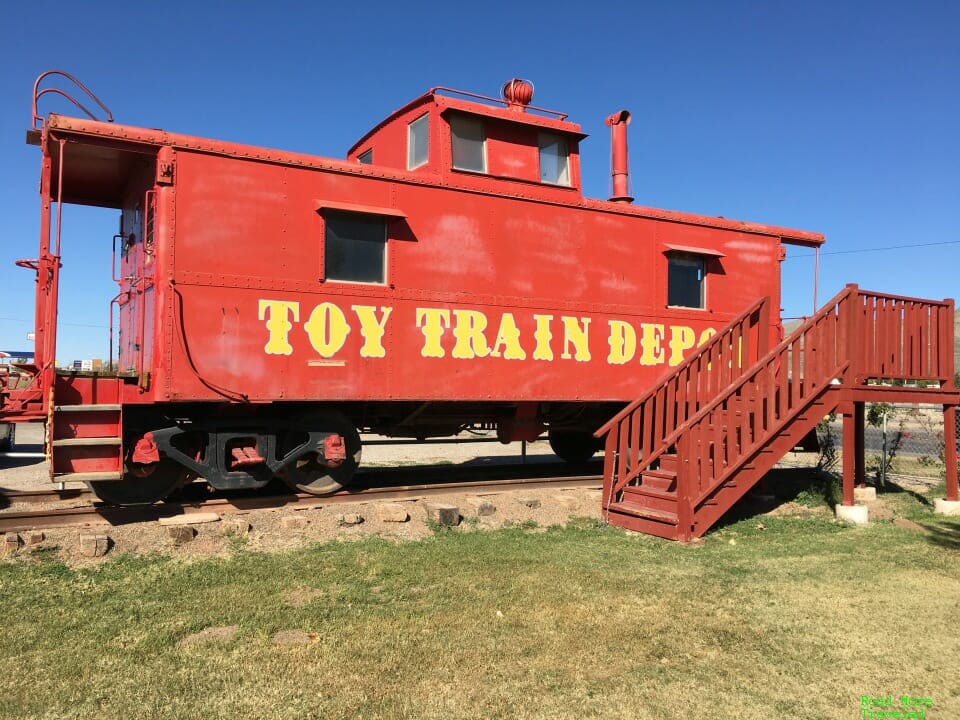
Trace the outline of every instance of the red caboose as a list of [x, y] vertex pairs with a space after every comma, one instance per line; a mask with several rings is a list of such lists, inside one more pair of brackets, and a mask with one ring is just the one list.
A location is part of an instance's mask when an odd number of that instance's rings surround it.
[[[30, 393], [18, 393], [24, 413], [52, 412], [54, 480], [86, 479], [100, 496], [122, 503], [161, 499], [189, 476], [200, 476], [218, 488], [257, 487], [278, 474], [300, 489], [328, 493], [347, 481], [361, 458], [357, 429], [411, 439], [453, 434], [474, 423], [495, 424], [502, 441], [536, 437], [546, 428], [559, 456], [581, 461], [598, 449], [593, 430], [761, 294], [779, 300], [782, 243], [818, 246], [821, 235], [633, 206], [626, 194], [626, 112], [611, 116], [615, 191], [610, 201], [583, 198], [580, 179], [580, 128], [560, 113], [533, 107], [530, 84], [511, 80], [500, 100], [435, 88], [395, 112], [361, 138], [342, 161], [51, 114], [31, 136], [43, 152], [41, 194], [45, 209], [39, 275], [36, 381]], [[119, 209], [117, 372], [88, 377], [53, 373], [58, 251], [49, 244], [51, 204], [59, 201]], [[54, 405], [42, 409], [54, 387]]]
[[[28, 139], [42, 148], [40, 258], [21, 263], [38, 271], [36, 358], [31, 386], [4, 394], [2, 410], [7, 419], [45, 418], [49, 423], [53, 481], [86, 480], [101, 497], [118, 502], [146, 502], [164, 497], [189, 477], [202, 477], [218, 488], [258, 487], [278, 475], [297, 488], [324, 494], [346, 484], [360, 460], [359, 430], [410, 438], [451, 435], [474, 423], [494, 424], [502, 441], [536, 438], [545, 428], [558, 455], [582, 461], [599, 448], [592, 432], [755, 300], [765, 295], [778, 308], [783, 243], [818, 247], [820, 234], [634, 206], [626, 186], [626, 111], [612, 115], [614, 194], [608, 201], [582, 197], [579, 160], [580, 127], [560, 113], [533, 107], [530, 84], [511, 80], [499, 100], [436, 87], [387, 117], [337, 160], [53, 114], [36, 120]], [[74, 203], [119, 209], [116, 362], [112, 373], [68, 373], [54, 370], [60, 231], [51, 233], [52, 203]], [[782, 335], [775, 312], [757, 327], [752, 346], [771, 347]]]

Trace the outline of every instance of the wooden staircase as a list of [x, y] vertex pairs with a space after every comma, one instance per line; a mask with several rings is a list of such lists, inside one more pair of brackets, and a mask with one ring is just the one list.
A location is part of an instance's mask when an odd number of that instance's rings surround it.
[[953, 301], [938, 302], [864, 292], [851, 284], [769, 352], [770, 309], [767, 297], [756, 302], [644, 394], [597, 431], [597, 438], [606, 435], [604, 475], [604, 513], [609, 522], [632, 530], [683, 541], [702, 535], [828, 414], [841, 407], [873, 399], [888, 400], [890, 387], [867, 384], [871, 380], [893, 379], [937, 381], [933, 390], [901, 391], [911, 398], [953, 407], [960, 402], [953, 375]]

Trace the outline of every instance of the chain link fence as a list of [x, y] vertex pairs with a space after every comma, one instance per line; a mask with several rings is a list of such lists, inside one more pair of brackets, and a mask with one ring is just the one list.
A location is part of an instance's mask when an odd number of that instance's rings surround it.
[[[864, 437], [866, 472], [868, 480], [882, 484], [891, 476], [937, 479], [944, 477], [945, 438], [942, 407], [933, 405], [908, 405], [881, 403], [868, 403], [866, 407]], [[784, 465], [817, 467], [824, 470], [840, 472], [842, 457], [842, 416], [830, 415], [817, 428], [819, 452], [791, 452], [782, 460]], [[960, 432], [952, 440], [960, 450]]]

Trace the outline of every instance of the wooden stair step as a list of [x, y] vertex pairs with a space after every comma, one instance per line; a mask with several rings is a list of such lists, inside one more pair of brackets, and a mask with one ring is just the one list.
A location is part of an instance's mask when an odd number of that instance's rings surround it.
[[679, 457], [674, 453], [663, 453], [659, 459], [659, 470], [666, 472], [677, 472], [679, 465]]
[[79, 481], [83, 482], [96, 481], [117, 481], [122, 479], [122, 474], [115, 471], [106, 471], [102, 472], [85, 472], [63, 473], [54, 473], [54, 482], [62, 482]]
[[641, 518], [654, 520], [672, 525], [676, 525], [679, 522], [677, 514], [666, 511], [654, 509], [630, 502], [623, 501], [616, 503], [611, 503], [607, 509], [612, 512], [617, 512]]
[[675, 472], [655, 471], [644, 471], [641, 475], [641, 480], [642, 486], [664, 492], [669, 492], [671, 488], [676, 486], [677, 475]]
[[74, 438], [58, 439], [53, 441], [53, 447], [81, 447], [96, 446], [121, 445], [121, 438], [117, 437], [96, 437], [94, 438]]
[[676, 501], [677, 497], [676, 490], [666, 490], [652, 486], [640, 485], [629, 485], [622, 490], [625, 495], [648, 496], [667, 500]]

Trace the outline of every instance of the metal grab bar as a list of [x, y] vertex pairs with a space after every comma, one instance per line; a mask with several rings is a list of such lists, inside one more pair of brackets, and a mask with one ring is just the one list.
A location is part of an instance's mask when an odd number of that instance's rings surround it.
[[95, 104], [101, 108], [106, 115], [106, 122], [113, 122], [114, 118], [109, 108], [80, 81], [72, 75], [64, 71], [58, 70], [48, 70], [37, 77], [33, 89], [32, 114], [33, 129], [42, 129], [43, 119], [38, 113], [37, 108], [39, 98], [48, 93], [58, 94], [68, 100], [93, 120], [99, 120], [94, 114], [73, 97], [66, 92], [57, 88], [46, 88], [39, 91], [39, 86], [42, 80], [49, 76], [58, 75], [67, 79], [86, 94]]

